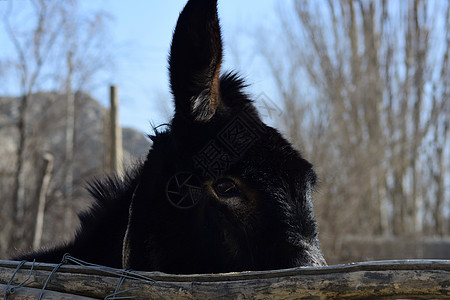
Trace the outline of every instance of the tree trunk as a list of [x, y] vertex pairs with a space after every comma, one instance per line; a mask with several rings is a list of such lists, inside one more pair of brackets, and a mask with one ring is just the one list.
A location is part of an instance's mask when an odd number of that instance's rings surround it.
[[40, 248], [43, 233], [44, 219], [46, 203], [47, 193], [51, 178], [53, 169], [53, 164], [54, 156], [47, 152], [44, 156], [45, 165], [43, 179], [42, 177], [42, 182], [39, 194], [39, 201], [36, 222], [34, 237], [33, 244], [33, 249], [37, 249]]
[[75, 98], [72, 89], [72, 78], [74, 70], [74, 67], [72, 59], [73, 53], [69, 52], [67, 55], [67, 65], [68, 69], [66, 85], [66, 97], [67, 101], [66, 112], [66, 135], [65, 150], [66, 158], [65, 156], [66, 170], [65, 179], [64, 202], [64, 210], [65, 214], [64, 221], [64, 232], [71, 232], [73, 215], [73, 207], [72, 203], [73, 199], [73, 171], [75, 135]]
[[16, 157], [17, 161], [14, 175], [13, 190], [13, 195], [11, 205], [10, 204], [8, 215], [10, 216], [12, 231], [9, 232], [9, 245], [15, 245], [21, 238], [23, 234], [23, 231], [19, 225], [24, 213], [24, 199], [25, 189], [23, 177], [23, 171], [25, 160], [25, 156], [27, 136], [27, 112], [29, 97], [29, 95], [25, 94], [21, 97], [19, 108], [19, 118], [17, 126], [19, 138], [17, 146]]

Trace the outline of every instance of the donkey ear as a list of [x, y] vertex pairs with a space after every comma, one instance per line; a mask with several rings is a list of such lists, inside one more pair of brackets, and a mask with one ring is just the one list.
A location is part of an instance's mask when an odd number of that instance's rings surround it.
[[220, 87], [219, 76], [222, 57], [222, 45], [221, 34], [217, 11], [217, 0], [189, 0], [179, 17], [173, 37], [169, 61], [170, 81], [171, 87], [175, 100], [175, 107], [176, 115], [182, 114], [192, 120], [200, 122], [206, 122], [211, 119], [220, 104]]

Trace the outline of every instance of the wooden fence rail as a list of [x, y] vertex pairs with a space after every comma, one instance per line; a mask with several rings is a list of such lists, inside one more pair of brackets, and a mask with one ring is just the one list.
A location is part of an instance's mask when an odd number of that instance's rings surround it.
[[55, 265], [39, 263], [27, 263], [16, 270], [20, 262], [0, 261], [0, 296], [4, 295], [10, 281], [9, 288], [19, 285], [29, 277], [30, 284], [15, 290], [14, 294], [8, 294], [6, 299], [38, 299], [44, 285], [50, 275], [48, 283], [44, 290], [43, 299], [193, 299], [353, 299], [378, 298], [387, 299], [406, 298], [437, 299], [450, 299], [450, 260], [405, 260], [401, 261], [391, 261], [369, 262], [314, 268], [300, 268], [270, 271], [221, 274], [183, 275], [173, 275], [156, 272], [140, 272], [126, 273], [122, 270], [114, 270], [105, 268], [68, 265], [61, 266], [54, 272]]

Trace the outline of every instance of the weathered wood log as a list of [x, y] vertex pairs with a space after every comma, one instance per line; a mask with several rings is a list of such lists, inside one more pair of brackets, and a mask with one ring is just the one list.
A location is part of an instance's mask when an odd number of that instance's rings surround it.
[[[41, 293], [41, 289], [32, 288], [24, 287], [9, 295], [7, 297], [8, 300], [37, 300]], [[92, 298], [70, 294], [62, 293], [46, 290], [44, 293], [44, 299], [47, 300], [95, 300]], [[0, 296], [4, 296], [7, 286], [3, 284], [0, 284]]]
[[[223, 274], [185, 275], [173, 275], [154, 272], [138, 272], [135, 279], [127, 279], [120, 285], [121, 296], [134, 296], [139, 299], [275, 299], [339, 299], [362, 298], [429, 298], [450, 299], [450, 260], [414, 260], [410, 261], [394, 261], [372, 262], [316, 268], [303, 268], [258, 272], [248, 272]], [[65, 265], [60, 267], [53, 275], [45, 290], [69, 294], [103, 299], [107, 295], [113, 294], [120, 280], [120, 275], [113, 275], [97, 269], [93, 270], [85, 267]], [[30, 279], [36, 281], [28, 286], [41, 289], [55, 265], [35, 263]], [[0, 284], [8, 283], [19, 262], [0, 261]], [[15, 275], [13, 284], [18, 284], [27, 278], [32, 264], [27, 262]]]

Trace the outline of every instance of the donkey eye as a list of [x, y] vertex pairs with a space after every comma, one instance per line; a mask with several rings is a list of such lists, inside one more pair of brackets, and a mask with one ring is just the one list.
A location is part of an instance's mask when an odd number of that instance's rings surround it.
[[239, 195], [239, 190], [238, 186], [233, 180], [225, 178], [221, 179], [220, 179], [213, 185], [214, 189], [217, 194], [218, 195], [222, 197], [233, 197]]

